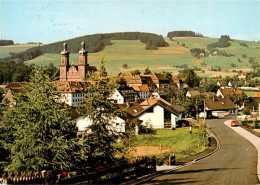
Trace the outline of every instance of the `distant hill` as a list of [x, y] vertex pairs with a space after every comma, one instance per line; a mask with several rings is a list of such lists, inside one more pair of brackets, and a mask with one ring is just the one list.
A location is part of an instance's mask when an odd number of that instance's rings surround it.
[[[138, 40], [111, 40], [111, 45], [107, 46], [101, 51], [89, 54], [88, 61], [92, 65], [98, 67], [98, 62], [101, 56], [106, 56], [104, 57], [110, 61], [107, 64], [107, 70], [110, 75], [116, 75], [120, 72], [128, 72], [137, 69], [144, 71], [148, 66], [152, 72], [168, 71], [176, 74], [183, 69], [182, 66], [186, 66], [191, 67], [195, 66], [201, 70], [197, 71], [200, 76], [208, 77], [211, 76], [224, 76], [238, 74], [234, 71], [244, 70], [245, 72], [253, 70], [249, 60], [254, 57], [256, 63], [260, 63], [260, 42], [244, 41], [231, 39], [229, 47], [221, 48], [216, 48], [219, 50], [214, 54], [209, 54], [211, 53], [207, 48], [209, 44], [218, 42], [220, 38], [196, 37], [175, 37], [171, 40], [165, 37], [165, 41], [170, 45], [167, 47], [161, 47], [156, 50], [145, 50], [146, 45]], [[27, 62], [27, 64], [46, 65], [52, 63], [58, 68], [60, 64], [60, 54], [50, 53], [46, 53], [41, 56]], [[199, 48], [208, 54], [203, 57], [197, 57], [192, 54], [191, 50], [191, 49]], [[74, 53], [70, 54], [70, 62], [77, 65], [79, 55]], [[207, 66], [212, 66], [215, 71], [209, 71], [205, 70]], [[122, 68], [125, 63], [129, 66], [126, 68]], [[242, 46], [246, 44], [248, 47]], [[223, 54], [227, 52], [227, 56]], [[246, 43], [242, 45], [239, 43]]]
[[94, 53], [103, 50], [106, 46], [111, 45], [110, 39], [117, 40], [139, 40], [147, 45], [145, 49], [149, 50], [153, 50], [161, 47], [168, 46], [168, 44], [163, 38], [163, 37], [156, 34], [151, 33], [135, 32], [121, 32], [119, 33], [114, 33], [100, 34], [88, 35], [66, 40], [53, 43], [41, 46], [34, 47], [22, 52], [18, 53], [10, 52], [8, 57], [0, 59], [0, 61], [10, 61], [14, 60], [18, 58], [23, 61], [31, 60], [45, 53], [61, 53], [63, 43], [66, 42], [68, 45], [68, 51], [72, 53], [77, 53], [80, 49], [82, 40], [86, 42], [86, 48], [89, 53]]

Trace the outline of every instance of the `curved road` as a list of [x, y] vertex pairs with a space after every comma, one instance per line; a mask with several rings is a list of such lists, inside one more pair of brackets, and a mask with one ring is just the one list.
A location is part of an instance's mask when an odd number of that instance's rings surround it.
[[218, 152], [211, 156], [198, 162], [180, 169], [158, 177], [146, 182], [148, 184], [219, 184], [217, 185], [226, 184], [239, 184], [243, 185], [250, 184], [257, 184], [259, 183], [257, 175], [257, 151], [255, 147], [248, 141], [228, 127], [223, 124], [224, 119], [216, 119], [212, 120], [207, 120], [207, 124], [210, 129], [214, 132], [218, 139], [220, 143], [220, 149]]

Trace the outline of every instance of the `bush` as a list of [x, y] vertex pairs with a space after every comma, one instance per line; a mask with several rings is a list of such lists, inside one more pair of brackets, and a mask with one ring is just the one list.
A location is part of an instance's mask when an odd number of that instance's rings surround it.
[[180, 46], [185, 47], [185, 43], [181, 43], [183, 44]]
[[245, 53], [244, 55], [243, 53], [242, 58], [246, 58], [247, 57]]
[[125, 65], [124, 63], [122, 67], [126, 69], [127, 67], [128, 69], [128, 66], [126, 62]]
[[240, 45], [248, 48], [248, 45], [245, 43], [239, 43]]
[[236, 67], [236, 64], [232, 63], [231, 62], [231, 67]]
[[147, 44], [145, 48], [147, 50], [154, 50], [158, 49], [158, 47], [154, 45]]

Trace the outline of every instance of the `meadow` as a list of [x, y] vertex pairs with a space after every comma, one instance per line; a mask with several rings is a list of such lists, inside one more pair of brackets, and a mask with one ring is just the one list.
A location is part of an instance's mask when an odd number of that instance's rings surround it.
[[[195, 48], [204, 48], [207, 52], [207, 44], [217, 42], [218, 38], [184, 37], [177, 37], [172, 40], [165, 38], [165, 40], [169, 43], [169, 47], [161, 47], [156, 50], [145, 50], [145, 45], [138, 40], [112, 40], [112, 45], [108, 46], [102, 51], [95, 53], [89, 53], [88, 61], [90, 65], [98, 67], [100, 58], [104, 56], [108, 61], [106, 65], [107, 69], [109, 75], [116, 75], [120, 72], [126, 72], [138, 69], [142, 72], [148, 67], [154, 72], [158, 72], [165, 71], [173, 73], [173, 75], [177, 75], [180, 69], [173, 66], [178, 65], [186, 64], [189, 66], [196, 66], [203, 69], [207, 66], [213, 66], [211, 67], [221, 66], [222, 71], [204, 71], [206, 73], [198, 72], [199, 75], [204, 77], [222, 76], [232, 76], [238, 73], [231, 72], [234, 70], [251, 71], [252, 69], [249, 63], [249, 57], [255, 57], [255, 62], [260, 62], [260, 42], [234, 40], [230, 41], [231, 46], [227, 48], [223, 48], [219, 49], [235, 55], [231, 57], [219, 56], [211, 56], [199, 59], [194, 57], [190, 54], [190, 49]], [[28, 64], [34, 64], [42, 66], [52, 63], [58, 68], [60, 64], [60, 54], [46, 53], [45, 54], [32, 60], [25, 62]], [[8, 49], [0, 47], [0, 56], [7, 56], [10, 51], [14, 52], [20, 50], [25, 50], [27, 46], [17, 45], [17, 47], [13, 46]], [[73, 52], [70, 56], [70, 64], [77, 65], [79, 55]], [[128, 68], [125, 69], [121, 66], [127, 62]], [[241, 46], [239, 43], [243, 43], [247, 43], [248, 47]], [[244, 53], [247, 58], [241, 58]], [[237, 61], [240, 57], [241, 62]], [[185, 47], [180, 45], [185, 44]]]
[[[188, 156], [193, 155], [194, 155], [203, 151], [206, 149], [204, 145], [203, 133], [201, 129], [197, 128], [193, 128], [193, 131], [191, 135], [189, 132], [189, 127], [185, 127], [181, 128], [177, 128], [176, 130], [166, 129], [156, 129], [156, 133], [155, 135], [147, 134], [142, 135], [138, 135], [136, 141], [134, 142], [134, 146], [136, 147], [140, 146], [141, 147], [145, 150], [147, 147], [147, 153], [150, 153], [151, 146], [155, 146], [160, 147], [160, 146], [165, 150], [163, 151], [167, 151], [171, 153], [175, 152], [176, 156], [176, 159], [182, 159]], [[156, 153], [156, 151], [153, 152]]]
[[39, 45], [37, 44], [13, 44], [15, 45], [1, 46], [0, 47], [0, 58], [4, 58], [9, 56], [9, 52], [14, 52], [16, 53], [24, 51], [32, 47], [37, 46]]

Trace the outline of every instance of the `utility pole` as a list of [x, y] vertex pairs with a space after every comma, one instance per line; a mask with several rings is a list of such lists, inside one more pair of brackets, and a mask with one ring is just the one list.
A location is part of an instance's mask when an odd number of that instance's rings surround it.
[[204, 102], [204, 122], [203, 120], [204, 124], [206, 124], [205, 119], [206, 121], [206, 108], [205, 99]]

